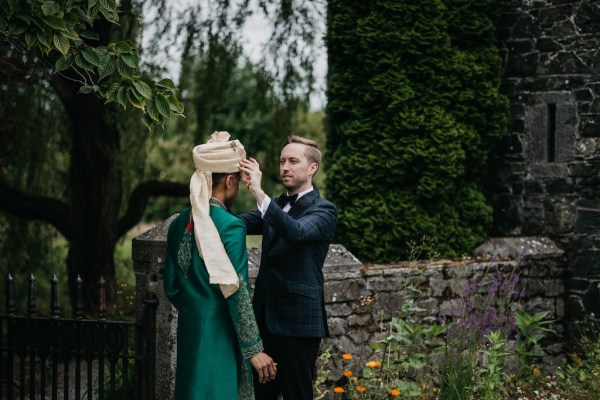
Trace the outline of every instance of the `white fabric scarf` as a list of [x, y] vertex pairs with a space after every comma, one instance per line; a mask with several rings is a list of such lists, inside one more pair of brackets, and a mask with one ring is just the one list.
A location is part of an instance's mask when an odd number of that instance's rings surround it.
[[225, 298], [229, 297], [239, 289], [239, 278], [225, 250], [217, 230], [210, 216], [210, 209], [209, 200], [212, 194], [212, 172], [229, 173], [238, 172], [239, 161], [247, 155], [244, 148], [238, 140], [228, 141], [230, 135], [226, 132], [214, 132], [207, 144], [196, 146], [193, 150], [193, 156], [196, 169], [190, 181], [190, 199], [192, 207], [192, 216], [194, 224], [194, 234], [200, 257], [204, 260], [209, 276], [209, 283], [218, 284]]

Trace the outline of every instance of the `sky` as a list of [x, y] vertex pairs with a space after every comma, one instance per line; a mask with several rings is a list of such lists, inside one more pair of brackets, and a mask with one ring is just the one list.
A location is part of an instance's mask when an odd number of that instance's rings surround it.
[[[268, 22], [260, 12], [256, 12], [247, 19], [243, 29], [243, 50], [250, 60], [257, 62], [260, 58], [263, 47], [270, 37], [271, 31]], [[316, 61], [314, 67], [316, 82], [315, 92], [311, 95], [310, 102], [310, 106], [311, 110], [320, 110], [324, 108], [326, 103], [325, 88], [325, 79], [327, 71], [327, 54], [323, 39], [319, 37], [316, 49], [317, 54], [315, 58]], [[171, 79], [177, 83], [180, 71], [180, 52], [181, 46], [165, 43], [163, 53], [159, 55], [159, 62], [166, 67]], [[171, 3], [176, 10], [182, 10], [188, 5], [196, 2], [199, 0], [171, 0]], [[143, 13], [146, 17], [152, 17], [152, 11]], [[151, 33], [143, 38], [143, 42], [147, 41], [153, 33]]]

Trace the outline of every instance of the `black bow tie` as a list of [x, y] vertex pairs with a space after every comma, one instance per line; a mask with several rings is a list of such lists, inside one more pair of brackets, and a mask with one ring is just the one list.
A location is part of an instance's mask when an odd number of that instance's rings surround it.
[[295, 194], [291, 196], [286, 195], [288, 194], [283, 194], [278, 198], [277, 202], [282, 209], [285, 205], [285, 204], [289, 202], [290, 206], [293, 206], [297, 200], [299, 194]]

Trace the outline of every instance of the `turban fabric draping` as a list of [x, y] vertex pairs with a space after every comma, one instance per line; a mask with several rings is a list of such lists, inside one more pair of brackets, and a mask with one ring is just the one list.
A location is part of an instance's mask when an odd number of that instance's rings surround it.
[[200, 257], [204, 260], [210, 279], [210, 284], [219, 284], [223, 295], [227, 298], [239, 289], [239, 278], [224, 248], [217, 230], [210, 216], [210, 208], [209, 201], [212, 194], [212, 173], [234, 173], [239, 171], [239, 162], [247, 156], [244, 147], [238, 140], [229, 141], [229, 132], [222, 131], [213, 133], [206, 144], [196, 146], [193, 150], [193, 158], [196, 170], [190, 181], [190, 199], [192, 207], [192, 215], [194, 226], [194, 234]]

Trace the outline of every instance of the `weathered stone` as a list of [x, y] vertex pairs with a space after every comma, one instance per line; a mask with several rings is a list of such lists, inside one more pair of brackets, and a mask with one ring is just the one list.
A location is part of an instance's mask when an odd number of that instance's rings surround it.
[[348, 326], [352, 328], [361, 327], [362, 327], [374, 324], [373, 314], [365, 314], [359, 315], [353, 314], [347, 318]]
[[576, 256], [572, 264], [574, 270], [577, 275], [582, 277], [598, 275], [600, 263], [600, 250], [590, 250], [592, 249], [580, 251]]
[[600, 209], [586, 209], [578, 207], [575, 214], [575, 220], [574, 229], [576, 233], [581, 233], [600, 234]]
[[335, 317], [343, 317], [351, 315], [353, 312], [353, 308], [347, 303], [332, 303], [326, 305], [326, 309], [328, 316]]
[[581, 124], [580, 133], [582, 137], [600, 137], [600, 118], [587, 118], [582, 120]]
[[575, 177], [582, 177], [586, 176], [588, 177], [598, 173], [598, 168], [588, 164], [580, 162], [575, 162], [570, 164], [569, 165], [569, 175]]
[[574, 90], [571, 95], [571, 100], [576, 102], [591, 101], [594, 99], [592, 92], [589, 88], [586, 88], [582, 89]]
[[564, 283], [562, 280], [543, 280], [541, 284], [543, 288], [543, 295], [546, 297], [556, 297], [564, 294], [565, 290]]
[[543, 52], [555, 52], [560, 50], [563, 49], [563, 46], [551, 38], [545, 37], [538, 39], [536, 48], [540, 51]]
[[519, 39], [512, 41], [508, 42], [506, 45], [509, 51], [513, 54], [523, 53], [527, 53], [531, 52], [535, 49], [533, 41], [530, 39]]
[[536, 25], [532, 16], [527, 14], [521, 14], [517, 19], [513, 27], [512, 37], [513, 39], [539, 37], [539, 31]]
[[600, 315], [600, 286], [599, 288], [600, 283], [596, 281], [592, 283], [587, 291], [583, 297], [583, 305], [585, 308], [586, 313], [593, 313], [596, 315]]
[[584, 33], [589, 33], [594, 34], [600, 31], [600, 7], [596, 4], [592, 4], [584, 1], [576, 10], [574, 21], [579, 32]]
[[579, 292], [582, 294], [589, 290], [591, 283], [590, 281], [586, 279], [574, 278], [569, 281], [569, 289], [571, 293], [575, 292]]
[[327, 279], [324, 285], [325, 300], [332, 303], [337, 302], [343, 302], [355, 300], [365, 293], [365, 284], [363, 280], [350, 279], [339, 281], [330, 281]]
[[566, 20], [573, 12], [573, 6], [569, 4], [552, 7], [545, 7], [541, 9], [537, 19], [537, 23], [544, 24], [553, 23]]
[[522, 77], [534, 74], [537, 68], [539, 59], [539, 53], [535, 52], [523, 54], [515, 55], [509, 55], [509, 56], [505, 70], [505, 75], [513, 77]]
[[563, 320], [566, 314], [565, 302], [564, 297], [559, 297], [555, 299], [556, 317], [557, 318]]
[[336, 336], [344, 334], [347, 330], [348, 326], [347, 319], [334, 317], [335, 318], [328, 318], [328, 325], [331, 336], [332, 335]]
[[566, 314], [570, 316], [570, 318], [577, 319], [583, 316], [585, 308], [580, 297], [574, 296], [569, 296], [566, 306]]

